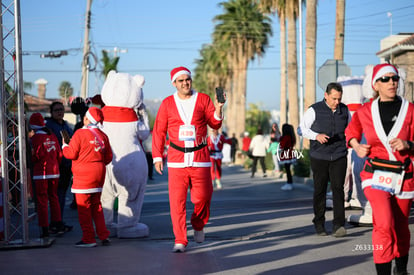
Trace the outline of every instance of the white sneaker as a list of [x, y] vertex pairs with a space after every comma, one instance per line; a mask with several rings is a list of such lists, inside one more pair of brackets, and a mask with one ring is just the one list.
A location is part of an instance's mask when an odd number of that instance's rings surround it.
[[178, 243], [174, 244], [174, 246], [172, 252], [177, 253], [181, 253], [185, 252], [186, 245], [185, 247], [185, 245], [180, 243]]
[[367, 214], [357, 215], [354, 214], [347, 217], [347, 222], [355, 226], [370, 227], [373, 225], [373, 221], [372, 216]]
[[200, 243], [204, 242], [205, 238], [205, 235], [203, 230], [199, 231], [194, 230], [194, 238], [195, 242]]
[[216, 179], [216, 185], [217, 189], [222, 189], [221, 181], [218, 179]]
[[285, 183], [287, 184], [284, 184], [281, 188], [281, 190], [285, 191], [289, 191], [293, 190], [293, 184]]

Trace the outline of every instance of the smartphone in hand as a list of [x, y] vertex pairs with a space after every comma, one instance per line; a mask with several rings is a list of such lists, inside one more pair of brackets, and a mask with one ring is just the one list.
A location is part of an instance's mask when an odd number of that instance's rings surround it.
[[225, 103], [224, 91], [222, 87], [216, 87], [216, 93], [217, 99], [219, 103]]
[[70, 138], [69, 134], [66, 130], [62, 130], [60, 131], [62, 138], [63, 138], [65, 143], [68, 144], [69, 144], [70, 140]]

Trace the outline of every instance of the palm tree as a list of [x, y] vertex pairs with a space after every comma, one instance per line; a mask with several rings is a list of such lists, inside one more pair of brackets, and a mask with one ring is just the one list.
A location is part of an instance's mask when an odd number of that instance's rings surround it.
[[[306, 43], [305, 56], [306, 60], [305, 77], [305, 81], [306, 85], [304, 103], [304, 109], [307, 110], [310, 105], [316, 101], [316, 52], [317, 18], [317, 14], [316, 10], [317, 4], [317, 0], [307, 0], [306, 5]], [[304, 138], [303, 143], [303, 148], [309, 148], [309, 140]]]
[[297, 129], [299, 122], [299, 116], [298, 93], [298, 79], [297, 56], [297, 42], [296, 21], [298, 14], [298, 8], [299, 8], [297, 0], [286, 0], [286, 15], [288, 23], [288, 48], [287, 63], [288, 85], [288, 93], [289, 97], [288, 106], [288, 115], [287, 122]]
[[227, 2], [221, 2], [219, 5], [223, 7], [224, 13], [216, 16], [214, 20], [218, 22], [213, 33], [214, 43], [218, 43], [226, 41], [230, 44], [227, 53], [227, 59], [232, 70], [232, 99], [229, 104], [234, 105], [234, 111], [228, 114], [229, 119], [228, 130], [235, 133], [243, 133], [245, 129], [246, 99], [246, 83], [248, 62], [256, 57], [260, 57], [265, 53], [265, 48], [268, 44], [268, 36], [272, 34], [271, 25], [271, 19], [261, 13], [256, 4], [249, 0], [230, 0]]
[[66, 101], [67, 99], [73, 95], [73, 87], [72, 87], [70, 82], [66, 81], [62, 81], [59, 87], [59, 96]]
[[345, 22], [344, 24], [345, 14], [345, 0], [337, 0], [336, 3], [336, 31], [335, 38], [334, 59], [337, 60], [343, 60], [344, 54], [344, 30]]
[[316, 8], [317, 4], [317, 0], [307, 0], [306, 7], [306, 48], [305, 52], [306, 58], [305, 81], [306, 85], [305, 94], [304, 108], [305, 110], [312, 104], [316, 101], [316, 50], [317, 18]]
[[288, 121], [288, 111], [287, 105], [288, 101], [287, 94], [287, 78], [288, 80], [287, 71], [287, 67], [286, 34], [286, 10], [287, 2], [292, 0], [255, 0], [258, 4], [260, 9], [267, 14], [273, 14], [277, 13], [279, 19], [280, 27], [280, 124], [282, 125]]
[[107, 74], [112, 70], [117, 71], [117, 65], [119, 61], [120, 58], [118, 57], [111, 58], [106, 50], [102, 50], [102, 54], [103, 56], [101, 60], [103, 64], [103, 69], [102, 73], [106, 79]]

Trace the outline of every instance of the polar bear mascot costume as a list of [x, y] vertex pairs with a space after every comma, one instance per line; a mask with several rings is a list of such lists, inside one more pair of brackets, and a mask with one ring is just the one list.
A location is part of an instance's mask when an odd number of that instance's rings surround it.
[[[352, 160], [352, 176], [353, 182], [352, 193], [350, 201], [350, 206], [357, 206], [359, 203], [362, 209], [362, 214], [354, 214], [347, 217], [347, 222], [353, 225], [358, 226], [372, 226], [372, 210], [370, 205], [363, 192], [361, 184], [360, 173], [362, 171], [365, 161], [365, 159], [358, 157], [354, 151], [351, 158]], [[372, 87], [372, 76], [374, 65], [367, 65], [365, 69], [365, 76], [363, 80], [362, 87], [362, 95], [365, 101], [372, 100], [375, 95], [375, 92]], [[406, 74], [403, 68], [398, 68], [400, 79], [397, 95], [404, 96], [404, 81], [406, 77]], [[361, 141], [361, 143], [365, 143], [364, 137]], [[350, 109], [351, 113], [352, 113], [351, 107]]]
[[[104, 115], [103, 130], [108, 136], [113, 152], [113, 160], [107, 167], [106, 177], [101, 199], [106, 224], [112, 235], [121, 238], [134, 238], [145, 237], [149, 235], [149, 229], [147, 225], [139, 223], [140, 219], [148, 173], [146, 157], [140, 142], [148, 137], [150, 133], [148, 118], [143, 101], [142, 87], [145, 81], [143, 76], [139, 75], [132, 76], [128, 74], [110, 71], [103, 86], [101, 94], [102, 100], [105, 105], [102, 109]], [[114, 202], [118, 197], [118, 208], [117, 223], [114, 223]]]

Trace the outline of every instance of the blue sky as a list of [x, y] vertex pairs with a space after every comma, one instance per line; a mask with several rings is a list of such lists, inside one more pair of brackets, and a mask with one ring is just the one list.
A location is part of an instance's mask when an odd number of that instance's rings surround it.
[[[134, 74], [141, 74], [147, 79], [144, 88], [145, 99], [162, 99], [175, 91], [170, 82], [169, 72], [174, 67], [182, 65], [194, 70], [196, 59], [200, 57], [199, 52], [203, 44], [212, 42], [211, 35], [214, 29], [213, 17], [224, 12], [216, 0], [178, 0], [174, 1], [162, 0], [143, 1], [131, 0], [94, 0], [92, 6], [92, 15], [90, 37], [92, 51], [100, 58], [102, 49], [112, 50], [117, 48], [128, 52], [118, 52], [120, 59], [118, 71]], [[80, 94], [82, 52], [84, 36], [84, 22], [86, 7], [86, 0], [59, 1], [54, 0], [21, 0], [21, 22], [23, 58], [23, 81], [34, 82], [41, 77], [48, 80], [46, 97], [58, 97], [58, 86], [63, 81], [69, 81], [74, 88], [75, 96]], [[410, 0], [387, 1], [383, 0], [346, 0], [345, 42], [344, 61], [351, 69], [353, 75], [363, 75], [365, 66], [380, 62], [375, 54], [380, 48], [380, 40], [390, 35], [392, 18], [392, 34], [414, 32], [414, 2]], [[247, 84], [247, 102], [259, 104], [266, 109], [279, 109], [280, 74], [279, 29], [278, 19], [272, 16], [273, 24], [273, 35], [270, 39], [270, 44], [264, 57], [249, 64]], [[333, 58], [335, 27], [335, 0], [319, 0], [318, 9], [317, 54], [317, 68], [327, 60]], [[103, 83], [103, 78], [99, 72], [91, 72], [89, 76], [89, 97], [99, 93]], [[67, 50], [69, 54], [60, 58], [40, 58], [40, 53]], [[322, 97], [323, 91], [318, 87], [318, 99]], [[35, 86], [29, 93], [37, 95], [37, 91]], [[393, 14], [391, 18], [387, 16], [388, 11]], [[305, 32], [303, 27], [303, 41], [305, 41]], [[303, 15], [303, 26], [307, 23]], [[101, 66], [97, 65], [97, 70], [101, 70]]]

